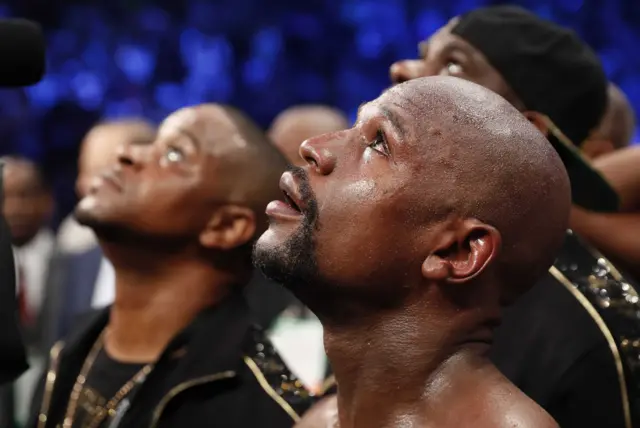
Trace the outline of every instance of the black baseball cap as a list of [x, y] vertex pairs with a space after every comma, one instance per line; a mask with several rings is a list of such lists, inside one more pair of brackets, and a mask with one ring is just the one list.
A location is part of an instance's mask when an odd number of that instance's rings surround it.
[[548, 138], [561, 157], [571, 179], [572, 197], [574, 203], [591, 211], [614, 212], [619, 209], [619, 198], [613, 189], [582, 155], [578, 147], [599, 124], [607, 106], [607, 89], [608, 81], [598, 57], [574, 32], [542, 18], [518, 6], [491, 6], [474, 10], [460, 16], [451, 31], [482, 52], [492, 66], [499, 72], [528, 110], [543, 114], [549, 130]]

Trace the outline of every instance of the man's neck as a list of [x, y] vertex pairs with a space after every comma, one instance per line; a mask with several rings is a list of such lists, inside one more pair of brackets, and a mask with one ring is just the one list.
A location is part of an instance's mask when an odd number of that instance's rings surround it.
[[325, 346], [339, 386], [340, 428], [358, 428], [370, 426], [401, 426], [400, 421], [422, 420], [424, 409], [429, 407], [429, 399], [437, 400], [437, 390], [443, 382], [449, 384], [458, 369], [484, 363], [491, 336], [490, 329], [477, 329], [473, 327], [478, 321], [476, 314], [462, 315], [428, 312], [418, 308], [405, 308], [396, 312], [386, 312], [383, 316], [371, 317], [358, 325], [340, 326], [325, 322]]
[[234, 277], [228, 273], [218, 271], [209, 264], [195, 258], [187, 258], [177, 254], [148, 253], [143, 255], [134, 252], [120, 251], [116, 248], [102, 245], [105, 253], [114, 266], [116, 279], [115, 301], [111, 308], [109, 321], [105, 338], [105, 348], [112, 358], [124, 362], [151, 362], [157, 360], [171, 340], [190, 323], [202, 310], [215, 304], [224, 298], [234, 284]]

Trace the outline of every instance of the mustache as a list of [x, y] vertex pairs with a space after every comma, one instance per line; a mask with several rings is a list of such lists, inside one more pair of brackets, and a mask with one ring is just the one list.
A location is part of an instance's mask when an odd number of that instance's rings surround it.
[[290, 165], [287, 169], [296, 179], [298, 181], [300, 196], [306, 206], [305, 213], [309, 218], [310, 221], [314, 221], [317, 219], [318, 211], [317, 207], [318, 207], [315, 195], [310, 185], [309, 178], [307, 171], [300, 167]]

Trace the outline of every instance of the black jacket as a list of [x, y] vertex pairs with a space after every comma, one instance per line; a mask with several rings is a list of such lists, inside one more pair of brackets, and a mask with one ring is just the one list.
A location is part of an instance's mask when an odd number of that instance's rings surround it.
[[[150, 375], [131, 398], [131, 406], [122, 419], [117, 428], [206, 428], [219, 427], [223, 428], [292, 427], [300, 414], [312, 404], [313, 400], [288, 371], [260, 330], [254, 326], [244, 299], [238, 292], [215, 307], [203, 311], [192, 324], [172, 341], [159, 359]], [[52, 349], [49, 372], [34, 401], [36, 408], [28, 427], [56, 428], [63, 418], [74, 382], [90, 349], [108, 322], [109, 309], [99, 313], [85, 328], [73, 335], [64, 345], [58, 344]], [[185, 349], [186, 353], [176, 352]]]
[[491, 353], [492, 361], [513, 383], [550, 413], [562, 428], [631, 428], [640, 422], [640, 348], [635, 351], [626, 345], [640, 338], [640, 306], [635, 303], [633, 286], [624, 280], [608, 261], [569, 232], [564, 246], [554, 266], [542, 280], [504, 313], [502, 325], [497, 329]]
[[[0, 386], [13, 381], [28, 368], [25, 346], [20, 332], [16, 294], [16, 269], [11, 242], [10, 232], [2, 213], [0, 213]], [[0, 203], [3, 203], [3, 165], [0, 161]]]

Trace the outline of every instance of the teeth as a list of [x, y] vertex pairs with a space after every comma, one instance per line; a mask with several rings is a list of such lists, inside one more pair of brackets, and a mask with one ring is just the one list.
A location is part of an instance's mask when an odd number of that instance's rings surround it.
[[284, 193], [286, 202], [294, 209], [298, 211], [300, 211], [299, 207], [296, 205], [294, 201], [286, 191]]

